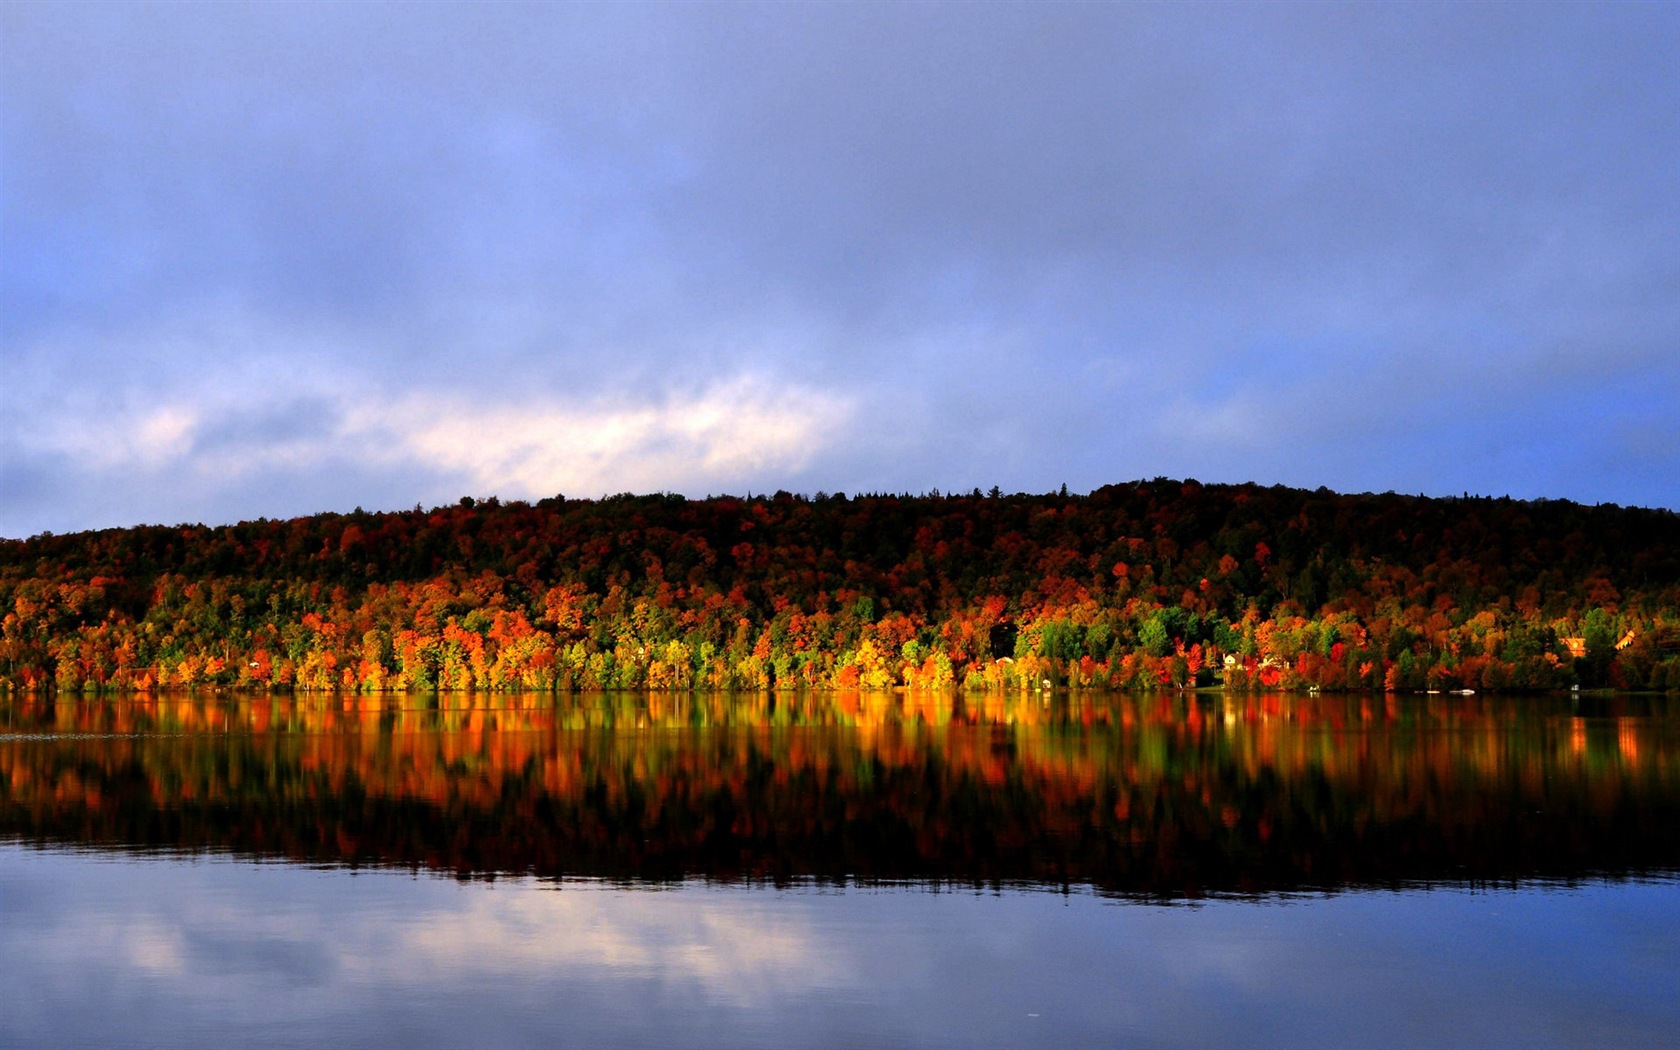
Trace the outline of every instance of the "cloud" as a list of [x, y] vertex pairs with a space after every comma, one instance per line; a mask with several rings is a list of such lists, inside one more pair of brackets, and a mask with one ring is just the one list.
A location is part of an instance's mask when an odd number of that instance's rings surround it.
[[[560, 493], [591, 497], [622, 491], [740, 492], [766, 477], [794, 477], [848, 438], [856, 409], [851, 394], [745, 366], [703, 382], [677, 380], [642, 384], [583, 382], [563, 386], [556, 376], [504, 374], [460, 382], [420, 369], [398, 380], [363, 365], [358, 340], [378, 340], [379, 334], [319, 329], [217, 309], [159, 327], [117, 332], [67, 348], [44, 342], [22, 356], [14, 375], [26, 395], [0, 426], [1, 534], [18, 535], [75, 525], [191, 520], [300, 514], [338, 503], [394, 508], [420, 501], [451, 502], [463, 493], [535, 499]], [[50, 361], [61, 354], [116, 361], [120, 382], [59, 389]], [[206, 349], [193, 358], [172, 356], [170, 349], [196, 343]]]
[[105, 416], [75, 421], [75, 425], [46, 430], [31, 428], [14, 439], [30, 453], [61, 456], [91, 471], [157, 469], [178, 463], [192, 448], [191, 437], [198, 421], [191, 411], [181, 405], [140, 410], [125, 418]]
[[351, 445], [372, 444], [371, 456], [413, 462], [437, 473], [464, 478], [474, 490], [523, 498], [563, 492], [599, 496], [619, 491], [690, 490], [704, 486], [740, 486], [757, 477], [796, 474], [839, 439], [853, 408], [844, 398], [803, 387], [779, 385], [759, 376], [745, 375], [688, 394], [654, 395], [653, 399], [621, 396], [592, 404], [472, 404], [433, 394], [413, 395], [394, 407], [363, 408], [352, 413], [339, 440]]
[[[1659, 4], [1598, 9], [1218, 7], [1200, 11], [1127, 5], [795, 6], [476, 5], [186, 8], [137, 5], [5, 6], [1, 67], [0, 362], [15, 417], [0, 423], [0, 482], [9, 522], [97, 523], [202, 513], [211, 518], [435, 498], [445, 489], [828, 488], [1082, 487], [1164, 473], [1369, 489], [1475, 490], [1680, 505], [1653, 420], [1676, 415], [1680, 203], [1672, 192], [1680, 17]], [[179, 466], [168, 501], [112, 478], [117, 458], [150, 473]], [[1464, 455], [1466, 422], [1496, 418], [1500, 456]], [[1574, 401], [1572, 451], [1538, 422]], [[62, 477], [55, 509], [16, 503]]]

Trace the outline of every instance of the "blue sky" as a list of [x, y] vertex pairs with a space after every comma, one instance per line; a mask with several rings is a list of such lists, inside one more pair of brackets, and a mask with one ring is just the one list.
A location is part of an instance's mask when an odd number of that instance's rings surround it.
[[1652, 4], [1372, 5], [73, 5], [12, 2], [0, 17], [0, 535], [448, 503], [465, 494], [514, 498], [638, 491], [1076, 490], [1158, 474], [1366, 491], [1492, 494], [1680, 507], [1680, 6]]

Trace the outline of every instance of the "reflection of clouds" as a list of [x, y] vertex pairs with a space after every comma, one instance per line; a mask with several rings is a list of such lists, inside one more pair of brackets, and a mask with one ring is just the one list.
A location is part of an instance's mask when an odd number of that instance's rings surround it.
[[267, 986], [342, 985], [366, 987], [445, 987], [461, 982], [532, 980], [665, 987], [727, 1006], [763, 1008], [792, 996], [865, 985], [868, 980], [857, 945], [836, 940], [811, 897], [737, 890], [618, 890], [590, 884], [567, 884], [563, 889], [518, 879], [460, 885], [433, 877], [309, 872], [283, 865], [248, 866], [230, 861], [92, 863], [81, 858], [0, 847], [0, 895], [28, 908], [7, 918], [12, 938], [0, 938], [0, 966], [12, 972], [32, 960], [40, 972], [112, 971], [123, 981], [156, 981], [201, 995], [254, 982]]
[[1167, 909], [1106, 901], [1089, 894], [926, 892], [911, 888], [814, 892], [686, 885], [662, 891], [513, 879], [468, 883], [382, 871], [357, 874], [227, 860], [102, 860], [0, 847], [0, 1045], [228, 1045], [231, 1033], [281, 1033], [294, 1046], [322, 1042], [401, 1046], [516, 1045], [1115, 1045], [1341, 1045], [1355, 1031], [1370, 1045], [1586, 1045], [1659, 1045], [1680, 1020], [1669, 990], [1680, 973], [1671, 938], [1652, 947], [1649, 931], [1680, 923], [1674, 883], [1612, 885], [1570, 891], [1354, 893], [1270, 903], [1225, 900]]
[[121, 957], [125, 958], [141, 972], [149, 976], [176, 977], [184, 975], [187, 969], [179, 931], [149, 920], [128, 931], [114, 928], [110, 931], [123, 950]]
[[526, 887], [462, 895], [457, 910], [433, 910], [386, 941], [387, 951], [353, 960], [366, 976], [384, 979], [423, 971], [445, 978], [467, 960], [484, 970], [523, 974], [561, 970], [654, 978], [663, 983], [688, 982], [714, 1000], [741, 1006], [760, 1006], [813, 987], [841, 987], [862, 982], [850, 952], [820, 945], [804, 909], [789, 909], [771, 897], [757, 904], [751, 896], [731, 894], [620, 892], [575, 888], [554, 892], [532, 892]]
[[192, 969], [181, 926], [164, 916], [129, 912], [121, 914], [104, 914], [91, 921], [81, 915], [73, 937], [54, 937], [37, 944], [37, 965], [54, 964], [71, 968], [89, 957], [100, 958], [135, 974], [148, 978], [179, 979], [187, 976]]

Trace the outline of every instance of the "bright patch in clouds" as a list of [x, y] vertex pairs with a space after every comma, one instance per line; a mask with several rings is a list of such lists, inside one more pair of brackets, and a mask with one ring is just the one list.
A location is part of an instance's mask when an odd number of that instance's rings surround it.
[[175, 463], [191, 451], [193, 433], [198, 421], [198, 414], [186, 406], [175, 405], [86, 419], [78, 418], [75, 426], [25, 428], [18, 436], [19, 444], [33, 451], [65, 454], [95, 469], [112, 470], [161, 468]]
[[[744, 375], [688, 391], [609, 395], [564, 400], [533, 394], [514, 400], [423, 389], [392, 395], [346, 377], [308, 389], [248, 388], [239, 399], [223, 395], [231, 385], [207, 373], [202, 389], [182, 392], [161, 404], [136, 398], [80, 412], [38, 412], [17, 420], [9, 439], [49, 473], [52, 463], [75, 461], [115, 488], [296, 488], [321, 471], [346, 469], [406, 478], [409, 497], [449, 503], [465, 493], [532, 499], [557, 494], [591, 497], [626, 491], [668, 490], [699, 494], [752, 486], [761, 477], [791, 477], [841, 441], [854, 409], [849, 397], [759, 375]], [[37, 521], [0, 521], [0, 534], [26, 534], [42, 526]], [[257, 505], [248, 516], [289, 512], [283, 507]], [[331, 497], [317, 494], [312, 502], [328, 506]]]
[[473, 490], [523, 498], [565, 492], [583, 496], [740, 483], [760, 474], [797, 472], [832, 442], [852, 411], [847, 400], [800, 387], [780, 387], [760, 377], [743, 377], [692, 394], [668, 396], [643, 403], [628, 399], [578, 406], [544, 404], [504, 407], [456, 403], [431, 395], [416, 395], [394, 410], [373, 408], [353, 415], [345, 437], [353, 441], [386, 434], [394, 441], [386, 454], [407, 458], [438, 472], [465, 478]]

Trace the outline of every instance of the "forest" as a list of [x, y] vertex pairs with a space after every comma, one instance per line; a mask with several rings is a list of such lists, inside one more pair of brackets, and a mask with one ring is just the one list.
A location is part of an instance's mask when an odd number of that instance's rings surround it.
[[332, 513], [223, 526], [149, 526], [0, 540], [0, 688], [23, 692], [133, 690], [219, 686], [275, 691], [870, 689], [938, 690], [1171, 689], [1382, 691], [1680, 690], [1680, 517], [1668, 510], [1500, 498], [1354, 494], [1155, 478], [1076, 494], [795, 494], [697, 499], [661, 494], [525, 502], [470, 498], [426, 511]]

